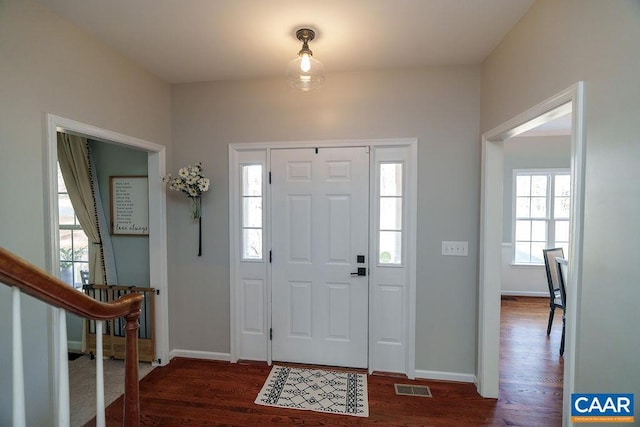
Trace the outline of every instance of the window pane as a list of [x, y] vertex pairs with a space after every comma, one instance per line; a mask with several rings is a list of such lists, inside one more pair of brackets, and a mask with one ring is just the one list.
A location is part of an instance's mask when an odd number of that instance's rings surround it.
[[555, 175], [555, 186], [554, 190], [555, 196], [570, 196], [570, 175]]
[[380, 240], [379, 245], [379, 262], [382, 264], [399, 264], [402, 262], [401, 243], [401, 239], [402, 233], [395, 231], [381, 231], [379, 236]]
[[402, 179], [402, 163], [382, 163], [380, 166], [380, 196], [402, 196], [402, 190], [403, 186]]
[[244, 259], [257, 260], [262, 259], [262, 229], [243, 229], [243, 237], [242, 258]]
[[554, 218], [569, 218], [570, 212], [570, 197], [554, 197]]
[[515, 253], [514, 260], [516, 263], [521, 262], [526, 263], [530, 262], [530, 242], [515, 242]]
[[556, 247], [558, 242], [569, 242], [569, 221], [556, 221], [555, 226], [555, 233]]
[[515, 240], [518, 241], [529, 241], [531, 238], [531, 221], [520, 220], [516, 221]]
[[259, 165], [244, 165], [242, 168], [242, 188], [243, 186], [242, 195], [245, 196], [262, 196], [262, 165], [258, 164]]
[[243, 227], [254, 227], [258, 228], [262, 227], [262, 197], [243, 197]]
[[519, 196], [530, 196], [531, 177], [527, 175], [523, 176], [517, 176], [516, 179], [516, 195]]
[[58, 197], [59, 219], [59, 225], [74, 225], [74, 221], [75, 217], [73, 208], [69, 198], [68, 194], [59, 194]]
[[73, 230], [73, 261], [88, 261], [88, 239], [84, 231], [80, 230]]
[[67, 191], [59, 164], [57, 164], [57, 179], [58, 189], [58, 193], [67, 193]]
[[542, 197], [531, 197], [531, 217], [536, 218], [547, 218], [547, 202], [546, 198]]
[[380, 198], [380, 229], [385, 230], [402, 230], [402, 199], [396, 197]]
[[547, 248], [546, 247], [546, 242], [532, 242], [531, 245], [531, 261], [529, 262], [536, 263], [544, 263], [543, 254], [543, 249]]
[[72, 230], [59, 230], [59, 234], [60, 258], [62, 260], [69, 260], [69, 261], [73, 260], [72, 247]]
[[73, 266], [72, 235], [72, 230], [59, 230], [60, 242], [60, 279], [71, 286], [73, 285]]
[[61, 262], [60, 265], [60, 280], [69, 285], [69, 286], [73, 286], [74, 278], [73, 263], [69, 262]]
[[528, 197], [517, 197], [516, 204], [516, 217], [519, 218], [526, 218], [530, 217], [530, 198]]
[[[516, 175], [514, 209], [515, 213], [514, 246], [514, 261], [522, 263], [543, 263], [542, 249], [549, 247], [560, 246], [568, 242], [568, 226], [570, 198], [570, 177], [568, 173], [555, 174], [554, 172], [532, 171], [522, 170]], [[559, 217], [563, 220], [552, 224], [553, 230], [549, 230], [549, 221]], [[551, 231], [555, 232], [556, 242], [548, 241]], [[550, 184], [553, 185], [553, 200], [552, 197]]]
[[531, 178], [531, 196], [546, 196], [547, 192], [547, 175], [533, 175]]
[[539, 242], [546, 242], [547, 236], [547, 221], [532, 221], [531, 234], [531, 240]]

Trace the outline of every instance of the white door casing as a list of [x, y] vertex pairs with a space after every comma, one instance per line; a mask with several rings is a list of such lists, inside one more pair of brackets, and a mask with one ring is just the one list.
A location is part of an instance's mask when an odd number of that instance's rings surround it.
[[576, 379], [576, 320], [579, 316], [584, 216], [584, 166], [585, 162], [584, 117], [584, 82], [578, 82], [572, 86], [532, 107], [482, 135], [482, 164], [479, 279], [478, 327], [478, 346], [477, 389], [482, 397], [497, 398], [499, 393], [500, 267], [500, 255], [502, 220], [503, 141], [532, 128], [533, 123], [542, 124], [546, 113], [571, 102], [572, 125], [571, 138], [571, 217], [569, 273], [569, 282], [567, 289], [568, 313], [575, 313], [567, 317], [566, 334], [566, 344], [564, 358], [563, 419], [570, 425], [571, 401], [568, 397], [574, 392]]
[[[344, 148], [330, 148], [280, 149], [271, 151], [272, 241], [272, 360], [365, 368], [368, 364], [368, 276], [351, 275], [359, 268], [367, 268], [368, 256], [369, 180], [369, 147], [348, 147]], [[363, 262], [357, 263], [357, 255], [364, 257]]]
[[[369, 248], [365, 258], [368, 277], [368, 331], [364, 334], [368, 347], [367, 356], [369, 372], [380, 371], [404, 373], [410, 378], [415, 378], [416, 295], [417, 167], [417, 139], [312, 141], [268, 143], [238, 143], [229, 145], [230, 299], [230, 348], [229, 361], [256, 360], [272, 363], [272, 342], [269, 337], [272, 326], [272, 298], [272, 276], [277, 274], [277, 266], [269, 262], [269, 250], [274, 249], [272, 240], [273, 206], [277, 203], [271, 198], [273, 184], [269, 184], [269, 171], [276, 172], [276, 167], [270, 164], [271, 152], [283, 149], [320, 149], [354, 147], [369, 148], [368, 182], [363, 183], [364, 189], [369, 188], [368, 233]], [[399, 163], [403, 165], [402, 250], [402, 262], [393, 266], [379, 261], [379, 194], [380, 168], [383, 163]], [[263, 201], [262, 257], [249, 260], [243, 252], [243, 169], [252, 165], [262, 165]], [[277, 263], [279, 256], [277, 248], [273, 254], [273, 261]], [[278, 337], [278, 326], [273, 329], [274, 340]], [[347, 271], [355, 272], [355, 268]]]
[[[156, 356], [158, 365], [166, 365], [170, 360], [169, 350], [168, 287], [166, 227], [166, 192], [161, 179], [166, 173], [166, 147], [155, 143], [51, 114], [47, 113], [45, 127], [46, 146], [45, 181], [46, 190], [45, 199], [45, 216], [47, 220], [45, 224], [46, 242], [46, 270], [55, 276], [59, 270], [57, 178], [57, 131], [81, 135], [97, 141], [139, 149], [148, 153], [149, 199], [149, 251], [150, 281], [159, 292], [155, 299]], [[55, 316], [51, 316], [51, 322], [54, 327], [53, 335], [55, 336]]]
[[[149, 257], [151, 281], [160, 292], [156, 299], [155, 323], [156, 327], [156, 356], [158, 365], [166, 365], [169, 361], [168, 285], [166, 227], [166, 200], [165, 191], [160, 179], [166, 173], [166, 147], [154, 143], [62, 117], [47, 113], [45, 127], [45, 154], [44, 177], [45, 193], [44, 197], [45, 215], [45, 234], [46, 270], [54, 276], [59, 272], [58, 209], [57, 186], [57, 131], [83, 135], [102, 142], [133, 147], [148, 152], [148, 171], [149, 179], [149, 244], [150, 250]], [[58, 309], [49, 306], [50, 331], [52, 344], [50, 349], [51, 366], [58, 366], [60, 352], [58, 344], [59, 340], [60, 320]], [[57, 394], [59, 378], [56, 370], [52, 384], [52, 393]], [[58, 407], [54, 405], [54, 418], [58, 419]]]

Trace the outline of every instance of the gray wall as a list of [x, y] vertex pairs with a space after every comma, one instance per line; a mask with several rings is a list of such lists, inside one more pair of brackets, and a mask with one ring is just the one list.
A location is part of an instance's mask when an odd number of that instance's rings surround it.
[[636, 309], [640, 296], [638, 257], [640, 250], [640, 189], [637, 172], [640, 161], [640, 86], [637, 81], [640, 74], [640, 3], [636, 0], [622, 0], [603, 2], [599, 0], [538, 0], [482, 65], [482, 83], [481, 130], [487, 131], [580, 80], [585, 81], [585, 125], [586, 145], [583, 270], [577, 310], [576, 363], [576, 392], [619, 392], [640, 394], [640, 371], [638, 364], [640, 337], [636, 330], [640, 322], [640, 311]]
[[[44, 202], [43, 181], [45, 112], [169, 146], [170, 137], [170, 87], [67, 22], [29, 0], [1, 0], [0, 5], [0, 141], [0, 181], [12, 184], [0, 186], [0, 245], [41, 267], [45, 266]], [[52, 425], [49, 361], [48, 311], [44, 304], [24, 296], [22, 307], [28, 426]], [[0, 425], [11, 425], [12, 380], [11, 375], [11, 320], [10, 289], [0, 285], [0, 366]]]
[[[204, 255], [196, 257], [196, 227], [190, 220], [187, 199], [180, 194], [169, 194], [169, 282], [181, 284], [170, 288], [171, 348], [229, 353], [229, 294], [228, 143], [407, 137], [418, 137], [418, 181], [417, 316], [416, 351], [417, 369], [474, 374], [476, 353], [477, 257], [477, 229], [480, 149], [478, 140], [480, 75], [478, 66], [329, 74], [324, 87], [318, 92], [302, 93], [287, 88], [283, 78], [172, 85], [172, 139], [179, 142], [173, 152], [172, 170], [198, 160], [203, 161], [206, 174], [212, 178], [212, 188], [203, 198]], [[469, 240], [469, 256], [464, 258], [441, 256], [441, 240]]]

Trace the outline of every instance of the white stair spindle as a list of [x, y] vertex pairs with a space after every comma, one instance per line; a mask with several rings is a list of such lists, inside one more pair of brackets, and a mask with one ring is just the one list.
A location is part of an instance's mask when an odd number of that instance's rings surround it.
[[24, 387], [24, 380], [23, 359], [22, 344], [20, 290], [16, 287], [12, 287], [12, 323], [13, 371], [12, 375], [13, 381], [13, 413], [12, 415], [14, 427], [22, 427], [26, 426], [25, 396]]
[[105, 407], [104, 392], [103, 347], [103, 321], [96, 321], [96, 400], [96, 423], [97, 427], [105, 427]]
[[58, 309], [58, 347], [59, 351], [58, 356], [58, 426], [62, 427], [70, 425], [70, 405], [69, 382], [68, 357], [66, 320], [66, 312], [62, 309]]

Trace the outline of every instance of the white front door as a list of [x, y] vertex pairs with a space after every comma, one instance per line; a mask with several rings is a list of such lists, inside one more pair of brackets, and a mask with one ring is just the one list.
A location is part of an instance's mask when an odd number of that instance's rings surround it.
[[[368, 364], [368, 261], [369, 183], [369, 147], [349, 147], [347, 148], [275, 149], [271, 151], [272, 241], [272, 360], [365, 368]], [[354, 275], [359, 268], [364, 268], [367, 276]]]

